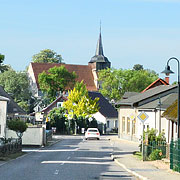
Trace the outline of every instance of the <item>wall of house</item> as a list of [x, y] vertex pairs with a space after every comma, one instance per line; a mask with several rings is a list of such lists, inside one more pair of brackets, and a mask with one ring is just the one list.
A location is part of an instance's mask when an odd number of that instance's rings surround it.
[[5, 137], [5, 130], [6, 124], [7, 110], [7, 101], [0, 101], [0, 137]]
[[28, 73], [28, 77], [30, 84], [30, 89], [32, 93], [33, 96], [38, 97], [38, 90], [37, 86], [36, 81], [32, 67], [31, 63], [28, 68], [27, 75]]
[[[46, 134], [44, 133], [46, 133], [44, 128], [42, 127], [28, 127], [26, 131], [23, 133], [22, 140], [22, 144], [25, 145], [36, 145], [41, 146], [46, 144], [45, 136]], [[7, 129], [6, 130], [6, 138], [17, 138], [17, 136], [15, 132], [11, 130]]]
[[[118, 132], [118, 136], [119, 138], [134, 141], [138, 141], [139, 139], [139, 127], [141, 126], [138, 126], [137, 112], [138, 112], [136, 108], [120, 108], [118, 111], [118, 119], [119, 123]], [[132, 118], [132, 117], [134, 117], [133, 121]]]
[[[141, 139], [142, 135], [143, 128], [143, 124], [139, 118], [137, 117], [142, 111], [142, 110], [126, 108], [124, 108], [119, 109], [119, 134], [118, 134], [120, 138], [130, 140], [137, 141]], [[165, 133], [166, 141], [168, 142], [170, 132], [169, 125], [169, 121], [164, 118], [160, 117], [160, 113], [162, 116], [163, 111], [156, 111], [144, 110], [144, 112], [148, 115], [148, 119], [144, 122], [144, 131], [147, 131], [148, 127], [150, 129], [152, 128], [157, 129], [157, 134], [158, 136], [159, 132], [163, 132]], [[134, 121], [130, 120], [130, 129], [129, 133], [127, 129], [128, 127], [128, 118], [133, 114], [135, 117], [135, 132], [133, 135], [133, 122]], [[123, 123], [123, 116], [125, 119], [125, 123]]]
[[[118, 128], [118, 118], [107, 118], [106, 132], [108, 133], [112, 131], [113, 128]], [[108, 127], [108, 123], [109, 121], [109, 125]], [[116, 123], [117, 120], [117, 125]]]

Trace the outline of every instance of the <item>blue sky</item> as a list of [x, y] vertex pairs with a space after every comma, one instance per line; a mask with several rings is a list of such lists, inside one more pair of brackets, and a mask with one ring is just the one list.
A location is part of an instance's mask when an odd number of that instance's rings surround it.
[[[154, 70], [161, 75], [159, 76], [164, 78], [164, 75], [160, 73], [164, 68], [168, 59], [173, 56], [180, 58], [180, 4], [180, 0], [50, 0], [7, 0], [0, 0], [0, 53], [5, 55], [5, 64], [10, 64], [16, 71], [24, 70], [29, 64], [33, 55], [44, 49], [48, 48], [53, 50], [62, 55], [66, 64], [88, 64], [88, 62], [94, 54], [99, 34], [99, 29], [100, 19], [102, 22], [102, 34], [104, 50], [104, 54], [109, 58], [114, 68], [130, 69], [136, 64], [141, 64], [146, 68]], [[176, 74], [177, 65], [175, 61], [170, 63], [172, 69]], [[171, 82], [176, 80], [177, 74], [171, 76]]]

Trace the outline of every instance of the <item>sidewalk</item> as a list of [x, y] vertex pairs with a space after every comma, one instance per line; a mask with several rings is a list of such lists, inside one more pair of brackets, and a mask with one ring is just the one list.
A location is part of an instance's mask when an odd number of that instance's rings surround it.
[[[160, 179], [167, 180], [176, 180], [180, 179], [180, 173], [175, 172], [171, 170], [170, 170], [168, 162], [165, 162], [161, 160], [155, 161], [144, 161], [140, 160], [133, 155], [133, 149], [139, 149], [138, 147], [138, 143], [124, 140], [121, 140], [116, 137], [111, 138], [112, 145], [113, 143], [114, 145], [114, 151], [112, 157], [117, 164], [118, 164], [126, 170], [136, 176], [137, 178], [141, 179], [162, 180]], [[129, 147], [133, 147], [131, 149], [127, 150]]]

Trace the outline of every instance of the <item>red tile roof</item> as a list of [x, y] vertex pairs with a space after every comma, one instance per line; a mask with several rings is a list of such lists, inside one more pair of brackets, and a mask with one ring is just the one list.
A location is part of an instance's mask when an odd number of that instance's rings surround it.
[[167, 82], [160, 78], [157, 79], [157, 80], [152, 83], [146, 88], [140, 93], [142, 93], [150, 89], [160, 85], [169, 85], [169, 83], [167, 83]]
[[36, 80], [37, 86], [39, 89], [38, 79], [38, 75], [44, 71], [46, 71], [47, 73], [48, 69], [49, 69], [55, 66], [58, 66], [56, 67], [63, 65], [69, 72], [73, 72], [74, 71], [77, 75], [77, 81], [81, 82], [83, 80], [86, 85], [87, 89], [90, 91], [97, 91], [97, 89], [94, 83], [94, 80], [91, 67], [87, 65], [79, 65], [67, 64], [49, 63], [31, 63], [34, 74]]

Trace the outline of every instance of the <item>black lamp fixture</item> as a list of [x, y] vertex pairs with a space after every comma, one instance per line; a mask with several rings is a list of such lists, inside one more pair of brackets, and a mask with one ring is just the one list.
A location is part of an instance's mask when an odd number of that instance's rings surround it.
[[171, 70], [169, 65], [168, 64], [165, 68], [165, 70], [160, 73], [162, 73], [166, 74], [168, 77], [170, 74], [174, 74], [175, 73]]
[[169, 62], [172, 60], [176, 60], [177, 64], [178, 64], [177, 69], [178, 67], [178, 93], [177, 91], [178, 95], [178, 99], [177, 112], [177, 128], [178, 126], [177, 130], [178, 128], [177, 135], [177, 139], [180, 138], [180, 73], [179, 60], [177, 58], [173, 57], [171, 57], [167, 62], [167, 66], [166, 66], [164, 71], [160, 72], [166, 74], [168, 76], [170, 75], [168, 74], [173, 74], [174, 72], [170, 69]]

